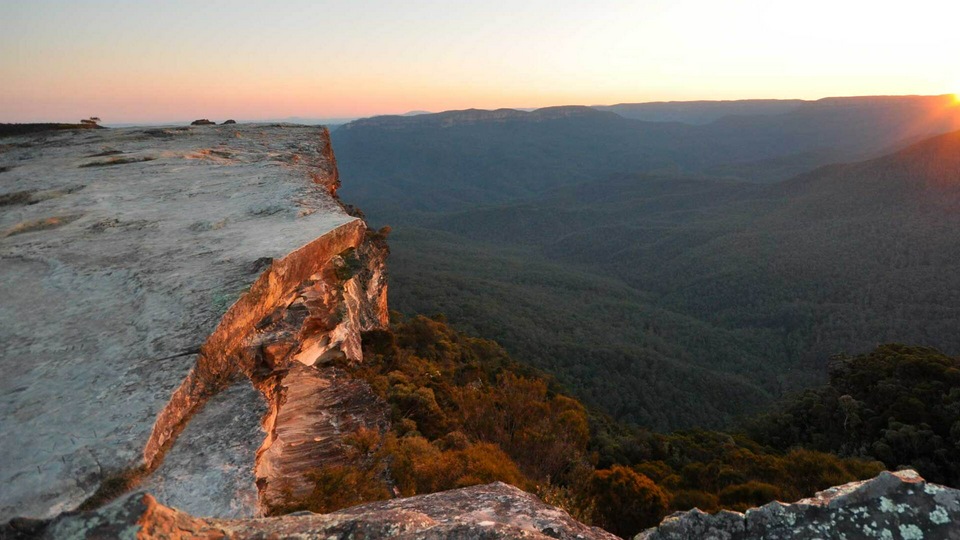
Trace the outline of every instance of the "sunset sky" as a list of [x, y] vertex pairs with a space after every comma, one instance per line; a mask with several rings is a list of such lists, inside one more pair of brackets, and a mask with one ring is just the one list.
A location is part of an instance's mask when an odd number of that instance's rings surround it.
[[289, 117], [336, 118], [411, 111], [703, 99], [775, 98], [817, 98], [836, 95], [937, 94], [960, 92], [960, 2], [921, 0], [907, 2], [816, 0], [787, 2], [774, 0], [542, 1], [487, 0], [480, 2], [411, 0], [295, 1], [0, 1], [0, 122], [72, 120], [94, 115], [108, 123], [180, 121], [198, 118], [251, 120]]

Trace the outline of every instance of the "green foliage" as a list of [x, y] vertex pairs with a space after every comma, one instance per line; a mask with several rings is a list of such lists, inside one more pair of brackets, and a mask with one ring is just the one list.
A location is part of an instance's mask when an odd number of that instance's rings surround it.
[[751, 498], [736, 499], [745, 494], [743, 490], [725, 491], [734, 486], [760, 484], [776, 486], [778, 498], [789, 501], [807, 497], [822, 489], [852, 481], [873, 477], [884, 468], [876, 461], [839, 457], [827, 453], [797, 448], [784, 453], [764, 446], [744, 435], [700, 430], [673, 433], [667, 435], [627, 428], [608, 422], [597, 421], [593, 444], [601, 466], [607, 467], [618, 463], [632, 465], [635, 470], [651, 479], [674, 496], [671, 502], [671, 510], [685, 510], [704, 503], [704, 511], [721, 507], [736, 509], [754, 505]]
[[388, 440], [387, 451], [391, 457], [391, 473], [396, 486], [404, 496], [408, 496], [500, 481], [524, 488], [528, 486], [528, 482], [508, 455], [497, 446], [489, 443], [467, 443], [461, 448], [442, 449], [442, 444], [431, 443], [422, 437], [409, 436]]
[[960, 359], [947, 356], [932, 348], [887, 344], [865, 355], [836, 357], [830, 365], [828, 386], [802, 393], [786, 401], [779, 410], [763, 416], [751, 426], [751, 433], [759, 440], [776, 447], [803, 446], [846, 456], [855, 456], [880, 460], [889, 468], [912, 467], [930, 481], [960, 486]]
[[726, 507], [741, 511], [764, 504], [769, 501], [776, 500], [782, 497], [781, 491], [777, 487], [770, 484], [755, 481], [751, 481], [746, 483], [733, 485], [727, 487], [720, 491], [719, 498], [720, 502]]
[[671, 509], [681, 511], [697, 508], [705, 512], [712, 513], [720, 509], [719, 499], [717, 495], [699, 490], [678, 490], [673, 493], [670, 505]]
[[362, 262], [359, 257], [354, 248], [349, 248], [339, 255], [339, 264], [336, 265], [335, 272], [337, 279], [341, 281], [346, 281], [353, 277], [356, 273], [360, 271], [362, 267]]
[[584, 523], [595, 523], [597, 516], [596, 500], [584, 486], [587, 486], [594, 469], [584, 467], [581, 471], [578, 479], [566, 485], [555, 484], [549, 481], [537, 484], [535, 491], [536, 495], [546, 503], [564, 510], [574, 518]]

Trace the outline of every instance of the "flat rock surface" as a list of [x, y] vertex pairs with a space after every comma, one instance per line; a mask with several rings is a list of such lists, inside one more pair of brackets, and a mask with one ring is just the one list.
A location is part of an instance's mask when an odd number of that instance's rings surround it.
[[15, 515], [48, 517], [74, 507], [94, 491], [104, 473], [138, 464], [158, 413], [195, 362], [195, 353], [236, 298], [259, 276], [265, 265], [352, 220], [312, 174], [331, 165], [324, 152], [321, 129], [301, 126], [232, 125], [182, 128], [85, 130], [0, 139], [0, 333], [0, 504], [0, 522]]
[[261, 394], [247, 379], [242, 379], [216, 395], [192, 418], [165, 457], [162, 464], [139, 488], [152, 494], [160, 503], [177, 508], [198, 517], [212, 516], [230, 518], [254, 517], [259, 514], [258, 492], [253, 467], [257, 451], [263, 442], [265, 434], [261, 422], [269, 407]]
[[839, 538], [876, 538], [894, 540], [960, 540], [960, 490], [927, 483], [915, 471], [907, 470], [894, 473], [884, 472], [870, 480], [842, 485], [821, 492], [813, 497], [790, 504], [775, 502], [749, 510], [744, 514], [726, 511], [711, 515], [695, 509], [687, 512], [679, 512], [664, 519], [659, 526], [639, 534], [635, 540], [677, 540], [695, 538], [726, 540], [768, 539], [773, 540]]

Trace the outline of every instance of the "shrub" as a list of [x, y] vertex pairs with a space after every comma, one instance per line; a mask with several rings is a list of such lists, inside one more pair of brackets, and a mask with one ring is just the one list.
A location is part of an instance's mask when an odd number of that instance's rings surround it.
[[752, 481], [745, 483], [726, 487], [720, 493], [720, 502], [726, 507], [732, 508], [736, 510], [742, 511], [755, 506], [759, 506], [771, 501], [779, 499], [781, 495], [780, 489], [776, 486], [758, 481]]
[[608, 531], [623, 537], [631, 537], [645, 528], [656, 525], [665, 514], [668, 508], [668, 497], [654, 482], [647, 477], [627, 467], [615, 465], [610, 469], [596, 471], [593, 475], [589, 488], [596, 508], [595, 521]]
[[670, 508], [675, 511], [684, 511], [697, 508], [704, 512], [713, 513], [720, 509], [719, 498], [713, 494], [698, 490], [681, 490], [674, 493], [671, 499]]

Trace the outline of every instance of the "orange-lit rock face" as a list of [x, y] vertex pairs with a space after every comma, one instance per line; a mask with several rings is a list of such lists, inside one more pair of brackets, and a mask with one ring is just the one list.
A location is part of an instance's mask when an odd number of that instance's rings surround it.
[[[327, 272], [342, 252], [361, 249], [367, 235], [363, 222], [347, 214], [332, 195], [338, 182], [326, 129], [292, 126], [232, 125], [161, 129], [88, 130], [3, 139], [0, 154], [3, 176], [0, 221], [0, 294], [4, 295], [0, 328], [0, 427], [5, 435], [0, 442], [0, 522], [15, 515], [47, 517], [74, 507], [93, 493], [105, 475], [144, 464], [159, 467], [165, 451], [178, 456], [163, 472], [161, 497], [204, 502], [203, 514], [249, 515], [257, 511], [252, 471], [256, 452], [271, 429], [251, 422], [271, 407], [261, 383], [270, 373], [255, 372], [254, 351], [261, 345], [275, 356], [299, 351], [300, 341], [264, 340], [256, 326], [273, 311], [288, 306], [310, 277]], [[313, 329], [330, 334], [326, 347], [359, 359], [359, 330], [380, 308], [377, 294], [385, 294], [385, 284], [375, 285], [364, 272], [353, 284], [333, 284], [325, 310], [347, 314], [343, 322]], [[242, 489], [212, 476], [247, 470], [246, 495], [205, 492], [201, 485], [223, 485], [225, 490]], [[185, 422], [192, 418], [217, 430], [222, 445], [200, 441]], [[180, 444], [205, 444], [204, 462], [177, 451]], [[216, 501], [250, 500], [238, 508], [218, 507]], [[249, 377], [257, 390], [236, 385]], [[179, 431], [185, 439], [172, 444]], [[236, 416], [237, 406], [249, 414]]]
[[294, 361], [278, 383], [276, 406], [271, 423], [271, 433], [257, 457], [256, 472], [263, 508], [277, 507], [289, 502], [286, 497], [302, 498], [310, 492], [312, 484], [306, 475], [320, 466], [334, 466], [347, 464], [344, 437], [364, 428], [385, 432], [389, 426], [387, 405], [374, 395], [366, 382], [351, 378], [338, 368], [306, 366]]

